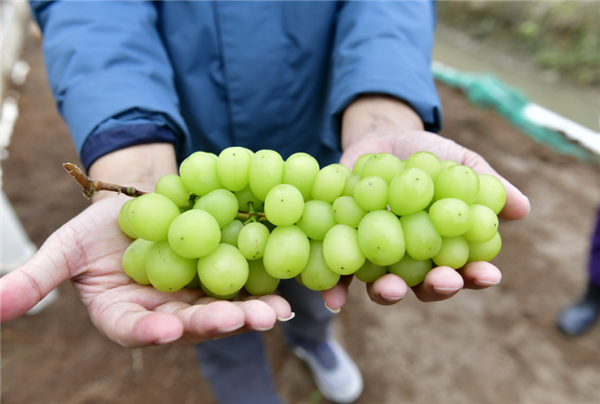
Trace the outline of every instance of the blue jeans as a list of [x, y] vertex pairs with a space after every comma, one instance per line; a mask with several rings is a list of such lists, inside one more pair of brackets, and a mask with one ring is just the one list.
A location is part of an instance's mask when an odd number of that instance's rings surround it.
[[[261, 333], [251, 332], [217, 340], [209, 340], [196, 345], [197, 359], [200, 371], [209, 384], [217, 400], [223, 404], [283, 404], [275, 389]], [[302, 286], [294, 279], [280, 281], [279, 292], [290, 304], [295, 316], [291, 321], [280, 324], [288, 340], [295, 337], [318, 342], [324, 341], [328, 336], [333, 314], [326, 308], [319, 292], [312, 291]]]

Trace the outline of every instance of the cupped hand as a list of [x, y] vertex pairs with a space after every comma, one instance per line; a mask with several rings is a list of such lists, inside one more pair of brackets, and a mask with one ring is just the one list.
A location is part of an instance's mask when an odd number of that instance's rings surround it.
[[199, 290], [186, 289], [173, 293], [161, 292], [150, 286], [138, 285], [123, 272], [121, 264], [123, 253], [132, 240], [121, 233], [117, 223], [118, 211], [127, 198], [121, 196], [103, 199], [95, 203], [51, 235], [36, 254], [24, 265], [1, 278], [1, 321], [7, 321], [26, 312], [63, 281], [70, 279], [87, 309], [92, 321], [99, 331], [118, 344], [129, 348], [171, 343], [180, 346], [254, 330], [264, 331], [272, 328], [277, 321], [285, 321], [293, 316], [290, 306], [283, 298], [273, 295], [258, 297], [243, 297], [236, 301], [221, 301], [208, 297]]
[[[443, 160], [451, 160], [470, 167], [479, 174], [490, 174], [496, 176], [505, 186], [507, 194], [506, 204], [498, 217], [507, 220], [518, 220], [526, 217], [530, 209], [529, 199], [514, 186], [499, 174], [478, 154], [450, 140], [435, 134], [423, 131], [408, 131], [399, 133], [375, 134], [364, 137], [346, 148], [339, 163], [351, 168], [358, 157], [367, 153], [390, 153], [402, 159], [406, 159], [412, 154], [418, 151], [430, 151]], [[502, 275], [499, 269], [493, 264], [481, 261], [468, 263], [458, 271], [444, 266], [433, 268], [427, 275], [422, 283], [412, 288], [416, 296], [422, 301], [428, 302], [445, 300], [453, 296], [462, 289], [481, 290], [500, 283]], [[367, 286], [367, 291], [372, 301], [382, 305], [391, 305], [397, 303], [405, 296], [409, 289], [405, 282], [398, 275], [388, 274]], [[353, 277], [344, 277], [335, 287], [321, 293], [328, 307], [335, 310], [343, 306], [347, 298], [348, 288]]]

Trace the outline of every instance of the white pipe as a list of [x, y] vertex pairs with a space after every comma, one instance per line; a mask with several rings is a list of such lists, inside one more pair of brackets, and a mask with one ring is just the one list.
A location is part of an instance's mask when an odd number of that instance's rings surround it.
[[36, 245], [31, 242], [26, 232], [14, 211], [3, 190], [2, 191], [0, 207], [1, 219], [0, 261], [0, 273], [4, 275], [25, 263], [37, 250]]

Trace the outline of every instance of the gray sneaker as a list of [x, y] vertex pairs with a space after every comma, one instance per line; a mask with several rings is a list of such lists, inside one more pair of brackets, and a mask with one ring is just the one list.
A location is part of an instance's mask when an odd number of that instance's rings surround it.
[[347, 404], [355, 402], [360, 396], [363, 390], [364, 385], [362, 376], [360, 371], [355, 363], [341, 346], [330, 336], [325, 342], [318, 344], [296, 341], [292, 349], [295, 355], [306, 363], [311, 370], [314, 381], [322, 395], [328, 400], [336, 403]]

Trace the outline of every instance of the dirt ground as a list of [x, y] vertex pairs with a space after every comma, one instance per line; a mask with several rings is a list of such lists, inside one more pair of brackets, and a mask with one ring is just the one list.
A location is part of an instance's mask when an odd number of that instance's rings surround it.
[[[530, 196], [532, 212], [524, 221], [499, 223], [504, 245], [494, 262], [503, 270], [503, 283], [486, 291], [464, 291], [446, 302], [424, 304], [411, 295], [394, 307], [382, 307], [370, 302], [360, 282], [353, 282], [349, 300], [335, 322], [337, 336], [361, 367], [367, 385], [358, 404], [516, 403], [579, 404], [598, 402], [600, 395], [600, 326], [580, 339], [564, 338], [554, 328], [557, 313], [583, 290], [588, 243], [596, 208], [600, 202], [600, 169], [550, 151], [523, 136], [491, 111], [477, 110], [467, 103], [461, 93], [440, 85], [445, 119], [443, 134], [483, 155], [499, 172]], [[39, 315], [25, 315], [1, 325], [2, 403], [109, 404], [215, 403], [205, 382], [199, 377], [192, 348], [157, 347], [131, 350], [117, 346], [96, 331], [69, 281], [59, 286], [60, 298]], [[37, 41], [29, 41], [24, 57], [33, 68], [25, 84], [18, 87], [20, 112], [7, 159], [3, 161], [4, 189], [34, 243], [39, 246], [54, 231], [88, 205], [75, 182], [61, 169], [62, 162], [78, 162], [66, 127], [57, 114], [47, 84]], [[279, 392], [290, 404], [327, 403], [317, 392], [306, 367], [294, 357], [284, 344], [278, 327], [265, 334]]]

